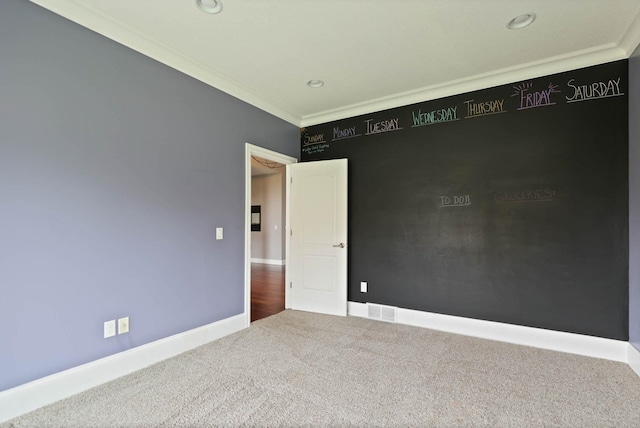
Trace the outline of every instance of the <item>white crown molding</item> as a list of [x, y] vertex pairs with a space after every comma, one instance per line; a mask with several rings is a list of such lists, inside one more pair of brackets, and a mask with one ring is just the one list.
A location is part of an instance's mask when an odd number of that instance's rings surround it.
[[73, 0], [30, 0], [30, 1], [93, 31], [194, 78], [290, 123], [299, 126], [300, 118], [285, 108], [272, 101], [266, 100], [230, 77], [216, 71], [190, 57], [161, 44], [146, 37], [132, 28], [88, 6], [82, 5]]
[[636, 10], [618, 42], [604, 45], [563, 55], [493, 71], [385, 97], [307, 115], [301, 116], [274, 102], [266, 99], [228, 76], [222, 74], [189, 57], [147, 38], [133, 29], [104, 15], [99, 11], [80, 4], [74, 0], [30, 0], [30, 1], [156, 60], [299, 127], [305, 127], [431, 100], [562, 72], [628, 58], [640, 43], [640, 7]]
[[[397, 307], [397, 323], [474, 337], [574, 354], [628, 363], [629, 351], [628, 342], [570, 333], [474, 319], [412, 310]], [[348, 315], [368, 318], [368, 312], [366, 303], [348, 302]]]
[[179, 334], [175, 335], [113, 355], [45, 377], [11, 389], [0, 392], [0, 423], [4, 422], [44, 406], [128, 374], [241, 330], [245, 328], [245, 314], [243, 313]]
[[639, 4], [634, 13], [632, 14], [631, 19], [626, 29], [622, 33], [622, 35], [618, 41], [617, 45], [624, 50], [627, 58], [632, 56], [633, 53], [640, 43], [640, 6]]
[[361, 103], [309, 115], [303, 117], [301, 126], [305, 127], [320, 124], [408, 105], [493, 87], [591, 66], [628, 58], [625, 51], [613, 43], [581, 51], [493, 71], [443, 83]]

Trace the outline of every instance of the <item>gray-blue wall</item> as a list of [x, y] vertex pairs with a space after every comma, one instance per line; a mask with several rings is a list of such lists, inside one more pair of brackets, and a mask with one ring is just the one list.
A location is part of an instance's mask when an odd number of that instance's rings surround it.
[[636, 49], [629, 62], [629, 247], [629, 330], [630, 342], [640, 351], [640, 49]]
[[[0, 7], [0, 293], [0, 391], [68, 368], [244, 312], [244, 142], [249, 142], [294, 156], [299, 154], [298, 128], [24, 0], [1, 0]], [[130, 316], [131, 333], [103, 339], [103, 321]], [[215, 227], [225, 227], [224, 241], [215, 241]]]

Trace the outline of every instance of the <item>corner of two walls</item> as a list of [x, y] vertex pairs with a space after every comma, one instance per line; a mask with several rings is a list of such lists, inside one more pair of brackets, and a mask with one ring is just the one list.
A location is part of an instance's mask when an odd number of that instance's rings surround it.
[[629, 342], [640, 352], [640, 215], [640, 49], [636, 49], [629, 61]]

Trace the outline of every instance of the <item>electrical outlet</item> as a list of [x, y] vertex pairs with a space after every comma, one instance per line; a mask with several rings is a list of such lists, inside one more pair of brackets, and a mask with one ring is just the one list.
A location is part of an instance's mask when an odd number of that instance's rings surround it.
[[360, 291], [363, 293], [367, 293], [368, 285], [368, 283], [364, 281], [363, 280], [360, 284]]
[[216, 230], [216, 240], [222, 240], [223, 238], [223, 228], [221, 227], [217, 227]]
[[126, 317], [118, 319], [118, 334], [122, 334], [130, 332], [129, 331], [129, 317]]
[[109, 320], [111, 321], [104, 322], [104, 338], [106, 338], [111, 337], [116, 335], [116, 321], [114, 320]]

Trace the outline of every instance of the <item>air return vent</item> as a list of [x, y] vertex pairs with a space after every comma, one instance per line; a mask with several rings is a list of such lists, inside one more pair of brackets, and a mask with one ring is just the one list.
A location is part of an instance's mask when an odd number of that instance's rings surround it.
[[395, 307], [367, 303], [368, 311], [368, 318], [388, 322], [396, 323], [396, 314], [397, 308]]

